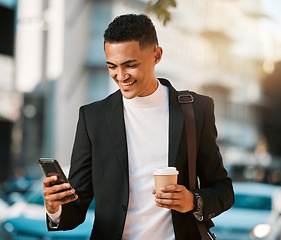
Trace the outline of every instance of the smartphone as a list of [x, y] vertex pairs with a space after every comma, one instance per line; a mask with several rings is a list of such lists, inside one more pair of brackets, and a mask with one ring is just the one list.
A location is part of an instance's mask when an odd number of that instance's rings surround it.
[[[40, 158], [39, 160], [39, 164], [43, 171], [46, 177], [55, 176], [59, 177], [58, 178], [57, 180], [52, 182], [51, 184], [52, 186], [55, 185], [65, 183], [69, 183], [69, 182], [64, 173], [58, 161], [52, 158]], [[72, 195], [67, 196], [67, 198], [75, 198], [76, 195], [74, 194], [70, 194]], [[65, 191], [70, 189], [66, 189], [62, 191]]]

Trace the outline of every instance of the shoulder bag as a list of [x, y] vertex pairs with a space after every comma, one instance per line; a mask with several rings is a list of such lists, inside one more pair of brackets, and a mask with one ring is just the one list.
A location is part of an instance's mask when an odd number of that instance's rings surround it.
[[[196, 132], [193, 105], [194, 98], [193, 97], [188, 90], [184, 91], [179, 91], [178, 94], [178, 100], [181, 104], [182, 109], [185, 117], [185, 122], [187, 142], [188, 162], [188, 170], [189, 168], [188, 174], [190, 186], [190, 190], [194, 190], [196, 187]], [[216, 236], [207, 229], [204, 223], [205, 222], [201, 222], [196, 219], [196, 221], [202, 240], [217, 240]]]

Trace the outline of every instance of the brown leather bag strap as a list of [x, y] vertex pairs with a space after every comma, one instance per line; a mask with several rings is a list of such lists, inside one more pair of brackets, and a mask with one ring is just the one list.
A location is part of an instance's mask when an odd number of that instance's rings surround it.
[[178, 96], [178, 100], [181, 104], [182, 109], [185, 116], [185, 123], [187, 142], [188, 164], [189, 174], [189, 181], [190, 189], [192, 190], [196, 189], [196, 131], [194, 115], [193, 106], [191, 103], [194, 101], [193, 97], [190, 93], [189, 91], [180, 91]]
[[[179, 91], [178, 94], [178, 100], [181, 104], [182, 109], [185, 116], [185, 123], [187, 142], [188, 164], [188, 170], [190, 189], [192, 190], [196, 189], [196, 160], [197, 156], [196, 151], [196, 130], [194, 112], [192, 102], [193, 104], [194, 99], [193, 97], [188, 90], [184, 91]], [[201, 236], [203, 240], [208, 240], [212, 239], [209, 234], [207, 229], [204, 223], [196, 220], [197, 225]]]

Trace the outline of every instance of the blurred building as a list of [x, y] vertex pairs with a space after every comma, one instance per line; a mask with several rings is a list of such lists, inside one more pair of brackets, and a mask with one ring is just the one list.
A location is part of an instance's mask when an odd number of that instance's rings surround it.
[[[81, 105], [103, 98], [118, 88], [108, 75], [103, 48], [103, 34], [105, 29], [115, 16], [125, 13], [141, 13], [146, 12], [148, 0], [20, 0], [16, 1], [0, 0], [0, 4], [9, 2], [13, 3], [9, 8], [16, 13], [16, 24], [12, 24], [16, 38], [15, 47], [15, 54], [0, 54], [0, 64], [6, 64], [7, 81], [0, 80], [0, 94], [9, 94], [8, 100], [14, 94], [16, 99], [7, 106], [14, 106], [14, 111], [5, 114], [9, 120], [22, 129], [14, 134], [21, 147], [17, 160], [27, 167], [35, 175], [42, 175], [37, 164], [39, 157], [54, 157], [64, 164], [69, 163], [78, 117], [78, 110]], [[264, 65], [269, 69], [273, 60], [271, 52], [281, 48], [279, 36], [266, 35], [275, 43], [274, 48], [265, 40], [260, 21], [267, 17], [262, 8], [262, 0], [233, 1], [219, 0], [208, 1], [184, 0], [177, 0], [177, 8], [171, 8], [171, 21], [165, 27], [153, 13], [149, 13], [158, 31], [159, 41], [164, 50], [163, 59], [157, 67], [157, 76], [168, 78], [177, 89], [191, 89], [214, 97], [216, 115], [219, 132], [219, 143], [226, 152], [230, 145], [237, 147], [241, 151], [253, 150], [259, 138], [259, 110], [262, 104], [262, 97], [260, 89], [260, 81], [264, 73]], [[1, 101], [1, 117], [4, 108]], [[19, 104], [23, 104], [20, 113]]]
[[264, 10], [264, 1], [260, 0], [234, 1], [215, 0], [191, 1], [178, 0], [177, 8], [172, 11], [172, 22], [165, 28], [160, 30], [160, 41], [164, 39], [167, 53], [165, 57], [171, 60], [170, 64], [164, 65], [162, 73], [172, 79], [176, 76], [178, 83], [178, 88], [189, 88], [210, 96], [214, 99], [217, 126], [219, 130], [218, 142], [225, 156], [224, 160], [228, 163], [235, 161], [257, 163], [253, 152], [262, 136], [260, 130], [261, 110], [264, 105], [260, 82], [269, 71], [269, 66], [280, 57], [280, 32], [267, 32], [261, 23], [265, 20], [272, 21]]
[[0, 173], [0, 183], [4, 180], [11, 174], [13, 165], [12, 158], [13, 160], [12, 148], [16, 145], [12, 145], [12, 139], [14, 123], [19, 117], [20, 100], [20, 96], [15, 88], [14, 75], [15, 62], [14, 57], [15, 53], [14, 49], [15, 35], [16, 5], [15, 1], [9, 1], [0, 1], [0, 166], [1, 164]]
[[22, 135], [20, 161], [23, 161], [29, 172], [34, 176], [41, 176], [42, 173], [38, 166], [38, 161], [40, 157], [54, 157], [64, 164], [69, 163], [76, 125], [79, 106], [87, 102], [87, 92], [89, 80], [89, 76], [86, 67], [86, 54], [87, 52], [91, 18], [93, 6], [93, 1], [71, 0], [67, 1], [61, 0], [18, 0], [17, 26], [16, 61], [16, 89], [23, 94], [23, 103], [21, 119]]

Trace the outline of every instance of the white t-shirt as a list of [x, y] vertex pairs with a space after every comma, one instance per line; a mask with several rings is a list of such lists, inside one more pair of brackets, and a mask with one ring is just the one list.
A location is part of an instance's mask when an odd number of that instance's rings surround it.
[[123, 235], [123, 239], [128, 240], [158, 239], [165, 240], [171, 240], [175, 238], [171, 214], [171, 210], [163, 208], [157, 207], [152, 192], [154, 188], [154, 183], [153, 172], [155, 168], [164, 167], [168, 166], [169, 111], [168, 88], [162, 85], [158, 81], [158, 89], [152, 94], [145, 97], [136, 97], [132, 99], [127, 99], [123, 98], [124, 104], [124, 112], [128, 151], [129, 169], [129, 202], [127, 216]]

